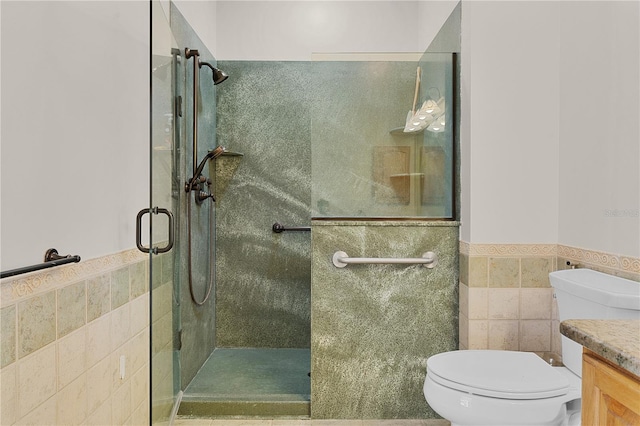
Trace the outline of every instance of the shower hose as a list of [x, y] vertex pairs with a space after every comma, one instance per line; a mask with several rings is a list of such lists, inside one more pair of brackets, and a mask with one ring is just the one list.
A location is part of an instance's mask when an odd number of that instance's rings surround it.
[[210, 199], [209, 216], [209, 229], [208, 238], [209, 236], [208, 247], [209, 259], [208, 263], [209, 275], [204, 298], [200, 302], [196, 297], [194, 292], [192, 270], [192, 229], [191, 206], [192, 202], [190, 193], [187, 202], [187, 218], [188, 250], [188, 281], [191, 298], [196, 305], [201, 306], [205, 304], [211, 293], [213, 285], [213, 275], [214, 275], [212, 243], [213, 225], [212, 221], [214, 200]]

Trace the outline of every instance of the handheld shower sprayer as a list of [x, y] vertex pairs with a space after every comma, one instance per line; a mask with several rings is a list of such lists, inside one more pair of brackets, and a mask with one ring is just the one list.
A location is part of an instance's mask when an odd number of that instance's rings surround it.
[[208, 160], [213, 160], [219, 157], [226, 152], [226, 148], [219, 146], [208, 152], [199, 164], [194, 171], [193, 177], [185, 184], [185, 192], [196, 191], [196, 201], [201, 202], [208, 198], [215, 200], [212, 194], [202, 191], [202, 184], [206, 182], [211, 183], [201, 175], [204, 168]]
[[226, 148], [222, 147], [223, 146], [218, 146], [213, 150], [208, 152], [200, 163], [196, 169], [194, 173], [194, 177], [195, 177], [199, 176], [202, 172], [207, 161], [208, 160], [213, 160], [219, 157], [225, 152], [226, 152]]

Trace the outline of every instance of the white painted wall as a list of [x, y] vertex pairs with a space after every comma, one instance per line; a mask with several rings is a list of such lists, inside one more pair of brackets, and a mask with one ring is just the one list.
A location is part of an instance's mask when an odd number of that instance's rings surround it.
[[418, 48], [418, 52], [424, 52], [428, 47], [438, 33], [443, 24], [448, 18], [459, 2], [459, 0], [421, 0], [418, 5], [418, 39], [420, 44]]
[[217, 59], [221, 59], [217, 53], [217, 33], [219, 25], [217, 21], [218, 11], [218, 1], [196, 0], [173, 0], [173, 2], [191, 26], [207, 48], [214, 56]]
[[472, 243], [554, 243], [630, 256], [640, 256], [640, 134], [639, 130], [640, 104], [640, 2], [532, 2], [468, 1], [463, 3], [462, 74], [462, 239]]
[[640, 2], [596, 2], [566, 3], [559, 9], [565, 22], [571, 22], [571, 26], [560, 26], [560, 113], [559, 242], [572, 246], [598, 249], [607, 252], [640, 257]]
[[462, 178], [462, 240], [474, 243], [556, 243], [558, 231], [558, 146], [559, 141], [558, 80], [558, 25], [553, 2], [521, 2], [477, 1], [463, 3], [462, 25], [463, 29], [461, 60], [462, 68], [462, 158], [464, 171]]
[[78, 254], [85, 260], [135, 247], [135, 217], [138, 210], [148, 206], [149, 168], [149, 3], [145, 1], [107, 2], [23, 2], [1, 1], [1, 90], [1, 245], [0, 260], [2, 270], [40, 263], [47, 248], [55, 247], [63, 254]]
[[[472, 243], [557, 243], [632, 256], [640, 256], [640, 219], [636, 216], [640, 205], [639, 90], [639, 2], [539, 2], [465, 1], [463, 5], [462, 96], [462, 239]], [[2, 270], [40, 262], [45, 249], [52, 247], [87, 259], [134, 247], [134, 214], [148, 203], [148, 40], [149, 4], [144, 1], [108, 2], [0, 2], [2, 54], [0, 259]], [[446, 4], [401, 2], [239, 2], [179, 1], [178, 6], [218, 59], [309, 60], [312, 52], [424, 51], [431, 28], [424, 27], [425, 16], [432, 16], [437, 29], [445, 19]]]
[[218, 1], [218, 7], [216, 59], [229, 60], [257, 60], [310, 61], [312, 53], [391, 52], [422, 52], [426, 46], [420, 41], [419, 2], [410, 1]]

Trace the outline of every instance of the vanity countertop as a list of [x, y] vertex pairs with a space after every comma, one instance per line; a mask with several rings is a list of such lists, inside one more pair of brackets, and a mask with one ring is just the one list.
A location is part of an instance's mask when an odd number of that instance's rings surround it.
[[572, 319], [561, 322], [560, 327], [561, 334], [578, 343], [605, 359], [639, 377], [640, 377], [640, 320], [584, 320]]

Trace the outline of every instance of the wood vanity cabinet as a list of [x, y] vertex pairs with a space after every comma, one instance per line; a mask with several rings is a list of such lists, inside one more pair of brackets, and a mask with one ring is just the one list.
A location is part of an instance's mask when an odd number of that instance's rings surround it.
[[611, 425], [620, 426], [624, 425], [635, 426], [640, 425], [640, 378], [602, 358], [591, 351], [585, 348], [583, 352], [582, 391], [582, 417], [581, 424], [585, 426]]

